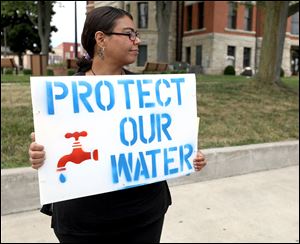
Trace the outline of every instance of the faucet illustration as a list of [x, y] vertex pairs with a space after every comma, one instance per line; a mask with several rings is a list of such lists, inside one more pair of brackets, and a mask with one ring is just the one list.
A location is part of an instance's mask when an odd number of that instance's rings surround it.
[[[97, 149], [92, 152], [86, 152], [82, 150], [82, 146], [80, 142], [79, 141], [79, 137], [83, 137], [87, 136], [87, 132], [85, 131], [81, 131], [83, 132], [66, 133], [64, 138], [69, 138], [74, 137], [75, 141], [72, 146], [73, 150], [70, 155], [66, 155], [60, 158], [57, 165], [57, 171], [60, 172], [66, 170], [65, 165], [69, 162], [76, 163], [74, 164], [79, 164], [86, 160], [88, 160], [92, 158], [92, 156], [94, 160], [98, 160], [98, 151]], [[65, 175], [61, 174], [59, 179], [63, 184], [66, 180]]]

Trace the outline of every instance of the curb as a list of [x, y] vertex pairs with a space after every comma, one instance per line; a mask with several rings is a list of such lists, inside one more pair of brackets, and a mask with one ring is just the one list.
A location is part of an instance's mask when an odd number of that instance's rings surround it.
[[[169, 186], [173, 186], [198, 182], [239, 175], [260, 171], [286, 167], [294, 165], [299, 165], [299, 140], [294, 141], [288, 141], [271, 143], [255, 144], [231, 147], [205, 149], [201, 150], [206, 157], [208, 162], [207, 166], [198, 173], [194, 173], [188, 176], [181, 177], [168, 180]], [[1, 170], [1, 216], [14, 213], [38, 209], [40, 208], [38, 178], [37, 171], [29, 167], [22, 168], [6, 169]]]

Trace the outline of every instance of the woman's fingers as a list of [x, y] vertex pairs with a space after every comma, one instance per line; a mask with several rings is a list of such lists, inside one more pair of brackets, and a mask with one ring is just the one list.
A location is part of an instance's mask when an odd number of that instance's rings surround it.
[[33, 143], [34, 141], [35, 143], [35, 132], [32, 132], [30, 136]]
[[38, 151], [43, 151], [44, 150], [44, 146], [36, 143], [37, 142], [32, 142], [30, 145], [30, 146], [29, 150], [33, 152]]
[[29, 159], [31, 163], [31, 167], [35, 169], [36, 169], [40, 168], [43, 164], [45, 159], [45, 155], [44, 146], [41, 145], [34, 142], [33, 141], [30, 145], [29, 150]]
[[198, 151], [195, 158], [194, 158], [193, 162], [195, 170], [196, 171], [200, 171], [207, 163], [204, 155], [199, 151]]

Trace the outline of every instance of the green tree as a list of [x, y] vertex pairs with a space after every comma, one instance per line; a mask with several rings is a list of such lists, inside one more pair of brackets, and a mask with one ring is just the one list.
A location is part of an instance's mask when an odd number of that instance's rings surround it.
[[[27, 48], [35, 53], [39, 52], [47, 55], [51, 49], [50, 43], [51, 31], [57, 31], [56, 27], [50, 25], [52, 16], [56, 13], [53, 11], [53, 7], [54, 1], [24, 1], [20, 2], [6, 1], [1, 1], [1, 43], [3, 43], [4, 30], [6, 29], [8, 38], [7, 37], [8, 45], [11, 49], [19, 54], [24, 52]], [[27, 41], [21, 42], [24, 37], [25, 34]], [[39, 40], [35, 38], [38, 32]], [[20, 38], [18, 40], [14, 38]]]
[[[7, 43], [10, 48], [10, 50], [17, 54], [19, 59], [19, 63], [22, 68], [23, 65], [22, 61], [23, 61], [22, 57], [26, 50], [30, 50], [34, 53], [39, 53], [41, 49], [40, 41], [38, 33], [36, 28], [28, 18], [26, 14], [19, 16], [16, 14], [12, 16], [2, 16], [1, 21], [2, 25], [1, 26], [1, 46], [5, 46]], [[6, 43], [4, 43], [4, 35], [6, 35]]]
[[287, 22], [287, 18], [292, 15], [299, 11], [299, 2], [291, 1], [262, 1], [258, 2], [258, 6], [262, 8], [264, 13], [264, 29], [261, 52], [258, 70], [258, 72], [256, 76], [256, 80], [261, 84], [274, 84], [280, 86], [284, 86], [280, 78], [280, 72], [281, 68], [284, 45]]

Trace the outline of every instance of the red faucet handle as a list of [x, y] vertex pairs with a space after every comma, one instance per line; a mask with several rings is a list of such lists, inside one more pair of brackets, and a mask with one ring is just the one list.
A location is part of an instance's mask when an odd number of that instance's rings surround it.
[[84, 137], [87, 136], [87, 132], [86, 131], [82, 131], [82, 132], [66, 133], [65, 136], [65, 138], [69, 138], [74, 137], [77, 142], [80, 136]]

